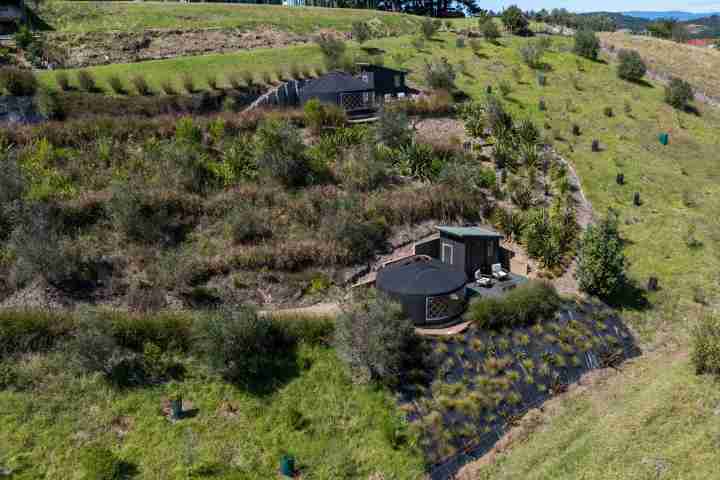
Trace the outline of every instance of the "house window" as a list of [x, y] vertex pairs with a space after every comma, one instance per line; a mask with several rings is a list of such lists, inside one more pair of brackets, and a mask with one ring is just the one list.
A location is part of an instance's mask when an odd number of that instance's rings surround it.
[[442, 243], [441, 261], [444, 263], [448, 264], [452, 264], [453, 262], [453, 248], [451, 244]]
[[363, 95], [363, 103], [366, 104], [370, 103], [370, 93], [368, 92], [364, 92]]
[[487, 244], [487, 255], [489, 259], [494, 260], [495, 256], [494, 242], [490, 240]]
[[400, 88], [402, 85], [402, 79], [401, 75], [395, 75], [394, 78], [395, 88]]

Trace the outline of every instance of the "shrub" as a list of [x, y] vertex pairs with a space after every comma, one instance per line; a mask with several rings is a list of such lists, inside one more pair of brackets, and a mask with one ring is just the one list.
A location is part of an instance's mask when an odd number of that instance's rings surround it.
[[352, 38], [361, 45], [372, 38], [372, 33], [366, 22], [362, 21], [357, 21], [352, 23]]
[[692, 351], [691, 358], [696, 370], [697, 374], [709, 374], [720, 375], [720, 316], [714, 315], [704, 315], [698, 322], [692, 331]]
[[82, 478], [86, 480], [120, 480], [124, 477], [122, 469], [122, 464], [112, 452], [106, 448], [96, 446], [84, 449], [82, 453], [80, 464], [84, 475]]
[[87, 91], [85, 92], [93, 93], [98, 91], [97, 85], [93, 74], [87, 70], [79, 70], [76, 75], [78, 84], [82, 90]]
[[501, 34], [495, 22], [491, 19], [488, 19], [482, 23], [481, 22], [480, 28], [484, 38], [491, 43], [496, 43], [498, 38], [500, 38]]
[[34, 37], [31, 31], [25, 23], [19, 25], [17, 30], [13, 37], [15, 41], [17, 46], [21, 49], [26, 49], [31, 46], [34, 41]]
[[448, 62], [447, 58], [443, 57], [439, 61], [425, 62], [424, 71], [424, 76], [426, 84], [431, 88], [437, 90], [442, 90], [451, 91], [455, 89], [455, 84], [456, 74], [452, 65]]
[[425, 17], [422, 21], [420, 27], [420, 34], [427, 40], [432, 39], [439, 28], [438, 24], [434, 20], [429, 17]]
[[634, 50], [626, 50], [624, 49], [619, 51], [618, 56], [619, 63], [617, 71], [619, 78], [631, 81], [638, 81], [642, 79], [646, 73], [647, 69], [646, 65], [638, 52]]
[[502, 14], [501, 19], [506, 29], [513, 34], [520, 34], [525, 32], [528, 27], [528, 21], [521, 9], [515, 5], [512, 5], [504, 10]]
[[346, 307], [337, 320], [335, 336], [335, 343], [339, 357], [345, 362], [356, 382], [376, 381], [391, 385], [397, 383], [403, 366], [406, 362], [414, 342], [415, 333], [412, 321], [403, 315], [401, 306], [382, 295], [377, 295], [357, 302]]
[[598, 224], [588, 226], [581, 240], [579, 248], [577, 270], [576, 274], [581, 290], [605, 298], [609, 298], [618, 293], [626, 283], [625, 272], [625, 259], [622, 242], [619, 235], [617, 217], [611, 210]]
[[146, 96], [151, 95], [152, 91], [147, 81], [144, 76], [140, 75], [136, 75], [131, 78], [131, 82], [139, 95]]
[[512, 91], [512, 87], [510, 83], [506, 80], [502, 80], [499, 84], [499, 88], [500, 92], [503, 97], [507, 97]]
[[191, 74], [187, 73], [182, 76], [181, 84], [182, 83], [184, 89], [188, 94], [192, 94], [196, 92], [196, 84], [194, 78]]
[[238, 72], [229, 72], [226, 76], [226, 80], [229, 85], [234, 89], [238, 90], [242, 88], [242, 75]]
[[215, 74], [211, 74], [206, 77], [206, 82], [211, 90], [219, 90], [218, 78]]
[[66, 71], [58, 71], [55, 75], [56, 82], [62, 91], [69, 91], [71, 88], [70, 83], [69, 76]]
[[20, 310], [7, 309], [0, 311], [0, 360], [12, 355], [32, 352], [47, 351], [69, 336], [73, 328], [73, 320], [69, 315], [43, 310], [34, 310], [30, 309]]
[[375, 127], [376, 136], [379, 143], [393, 149], [408, 144], [412, 139], [412, 132], [409, 125], [409, 120], [407, 116], [404, 112], [391, 109], [385, 107], [381, 113]]
[[269, 176], [276, 178], [289, 187], [301, 186], [306, 183], [310, 171], [303, 141], [299, 130], [289, 122], [274, 120], [265, 120], [259, 125], [255, 137], [255, 160], [259, 169]]
[[126, 93], [122, 81], [117, 75], [113, 75], [108, 78], [108, 83], [112, 91], [118, 95], [122, 95]]
[[63, 114], [60, 103], [55, 92], [42, 88], [36, 94], [33, 100], [35, 107], [40, 114], [49, 120], [60, 120]]
[[683, 109], [687, 108], [689, 102], [694, 99], [694, 93], [691, 85], [687, 82], [681, 79], [674, 77], [665, 88], [665, 102], [677, 109]]
[[259, 315], [252, 308], [242, 307], [237, 309], [221, 308], [199, 317], [193, 324], [194, 346], [201, 355], [206, 358], [213, 369], [225, 378], [234, 381], [251, 381], [268, 374], [266, 367], [272, 363], [273, 356], [285, 346], [287, 341], [269, 317]]
[[605, 108], [604, 106], [603, 112], [605, 116], [610, 118], [614, 116], [614, 113], [612, 107], [606, 106]]
[[255, 241], [271, 237], [272, 233], [271, 225], [267, 213], [250, 206], [239, 206], [233, 209], [228, 218], [228, 224], [234, 241], [241, 244]]
[[482, 298], [471, 303], [467, 316], [472, 321], [480, 328], [498, 329], [517, 327], [552, 319], [561, 305], [561, 298], [550, 283], [534, 280], [525, 283], [510, 291], [502, 298]]
[[465, 48], [465, 38], [461, 36], [457, 36], [455, 44], [456, 48], [461, 48], [459, 49]]
[[343, 64], [347, 48], [345, 42], [340, 38], [332, 35], [322, 34], [316, 37], [315, 43], [320, 47], [326, 67], [329, 70], [340, 68]]
[[545, 49], [539, 41], [528, 41], [520, 47], [519, 51], [522, 59], [525, 64], [532, 68], [538, 68], [541, 64], [545, 51]]
[[304, 110], [304, 116], [306, 125], [312, 129], [315, 133], [319, 133], [323, 127], [338, 127], [343, 125], [346, 121], [345, 111], [336, 105], [330, 104], [323, 104], [319, 100], [314, 98], [305, 103]]
[[162, 80], [160, 87], [163, 92], [167, 95], [174, 95], [178, 94], [171, 80], [164, 80], [163, 82]]
[[37, 80], [31, 71], [27, 70], [23, 70], [13, 67], [4, 67], [0, 69], [0, 89], [5, 89], [9, 95], [18, 96], [30, 96], [36, 93], [37, 87]]
[[576, 31], [574, 39], [574, 46], [573, 51], [578, 55], [593, 60], [597, 60], [598, 55], [600, 48], [600, 43], [598, 38], [593, 31], [585, 29], [580, 29]]

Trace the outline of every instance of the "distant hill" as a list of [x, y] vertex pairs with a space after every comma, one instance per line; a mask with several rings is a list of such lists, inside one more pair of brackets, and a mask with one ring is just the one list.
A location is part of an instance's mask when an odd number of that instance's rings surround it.
[[707, 13], [695, 13], [679, 11], [629, 11], [625, 12], [621, 12], [622, 15], [649, 20], [655, 20], [663, 18], [674, 18], [682, 22], [694, 20], [720, 14], [711, 12]]
[[617, 12], [591, 12], [593, 13], [581, 14], [582, 15], [602, 15], [607, 16], [613, 19], [618, 29], [628, 29], [634, 31], [639, 31], [644, 30], [651, 21], [643, 18], [631, 16]]

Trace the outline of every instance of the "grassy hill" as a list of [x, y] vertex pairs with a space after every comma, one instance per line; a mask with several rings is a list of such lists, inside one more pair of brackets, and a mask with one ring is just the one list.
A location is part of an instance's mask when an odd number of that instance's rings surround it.
[[320, 29], [334, 29], [340, 31], [349, 31], [353, 22], [375, 20], [389, 32], [406, 33], [415, 29], [420, 20], [408, 15], [366, 10], [316, 8], [287, 8], [283, 6], [209, 3], [147, 2], [72, 2], [52, 1], [41, 8], [41, 17], [56, 32], [73, 33], [106, 32], [117, 31], [137, 32], [148, 29], [177, 29], [236, 28], [242, 30], [251, 30], [261, 25], [298, 33], [312, 33]]
[[650, 69], [664, 76], [677, 76], [685, 79], [698, 89], [711, 97], [720, 98], [720, 50], [689, 46], [666, 40], [642, 36], [636, 36], [619, 33], [601, 33], [600, 38], [605, 45], [611, 45], [618, 49], [630, 49], [637, 50], [646, 61]]

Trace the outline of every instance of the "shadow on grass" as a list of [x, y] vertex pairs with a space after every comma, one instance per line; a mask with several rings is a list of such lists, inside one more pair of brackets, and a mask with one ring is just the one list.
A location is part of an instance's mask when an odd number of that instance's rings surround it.
[[474, 55], [479, 59], [489, 59], [489, 56], [486, 54], [482, 52], [475, 52]]
[[362, 50], [369, 55], [378, 55], [385, 54], [386, 50], [380, 48], [374, 47], [361, 47], [361, 51]]
[[[301, 367], [298, 360], [296, 346], [288, 346], [267, 360], [255, 374], [246, 376], [243, 378], [230, 378], [227, 380], [237, 387], [257, 397], [265, 397], [271, 395], [297, 377], [301, 374]], [[309, 368], [309, 365], [304, 366]]]
[[645, 311], [652, 307], [652, 305], [647, 297], [647, 291], [643, 288], [634, 280], [629, 280], [616, 294], [604, 300], [610, 306], [617, 309], [622, 309], [638, 311]]
[[135, 478], [139, 474], [139, 470], [136, 464], [126, 461], [121, 461], [118, 466], [120, 478], [127, 479]]
[[652, 89], [656, 87], [649, 82], [644, 79], [638, 79], [636, 80], [628, 80], [630, 83], [643, 87]]

